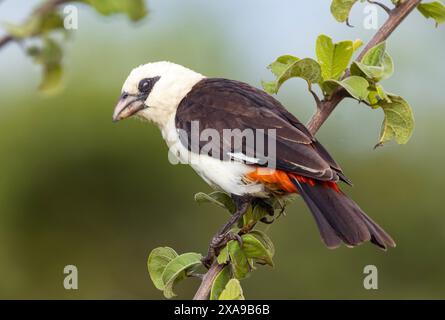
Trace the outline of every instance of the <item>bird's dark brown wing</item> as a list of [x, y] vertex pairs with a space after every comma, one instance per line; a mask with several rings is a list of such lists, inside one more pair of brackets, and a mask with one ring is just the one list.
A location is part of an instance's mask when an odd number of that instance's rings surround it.
[[[233, 152], [229, 141], [224, 141], [224, 129], [254, 130], [263, 129], [267, 137], [267, 129], [276, 129], [276, 168], [285, 171], [316, 179], [323, 180], [337, 181], [339, 179], [346, 180], [343, 175], [339, 166], [299, 120], [290, 113], [275, 99], [266, 93], [247, 84], [231, 80], [215, 78], [210, 78], [203, 80], [196, 84], [179, 105], [176, 114], [176, 128], [180, 130], [181, 141], [191, 152], [201, 152], [203, 147], [214, 141], [207, 140], [200, 141], [198, 146], [199, 150], [193, 148], [193, 144], [190, 140], [193, 134], [192, 129], [192, 122], [199, 125], [199, 135], [206, 129], [215, 129], [219, 134], [219, 142], [220, 151], [218, 155], [208, 154], [223, 159], [229, 149]], [[243, 153], [248, 154], [249, 146], [243, 145]]]

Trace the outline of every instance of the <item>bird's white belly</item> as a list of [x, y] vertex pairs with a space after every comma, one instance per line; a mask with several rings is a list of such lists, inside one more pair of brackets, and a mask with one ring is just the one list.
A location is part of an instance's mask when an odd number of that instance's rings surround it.
[[262, 184], [246, 182], [243, 178], [248, 173], [254, 170], [251, 166], [235, 161], [224, 161], [205, 155], [200, 155], [189, 151], [180, 141], [173, 123], [162, 131], [163, 136], [169, 148], [169, 155], [170, 163], [177, 159], [177, 163], [184, 164], [189, 164], [197, 173], [201, 177], [212, 187], [232, 194], [240, 195], [244, 195], [248, 194], [260, 197], [265, 197], [266, 193]]
[[228, 193], [239, 195], [251, 194], [252, 195], [261, 196], [264, 192], [263, 185], [255, 183], [249, 183], [244, 180], [245, 175], [253, 170], [252, 167], [242, 163], [234, 161], [223, 161], [211, 157], [207, 155], [200, 155], [191, 152], [187, 149], [179, 142], [177, 145], [170, 149], [180, 160], [183, 163], [189, 164], [197, 173], [200, 176], [213, 188], [222, 190]]

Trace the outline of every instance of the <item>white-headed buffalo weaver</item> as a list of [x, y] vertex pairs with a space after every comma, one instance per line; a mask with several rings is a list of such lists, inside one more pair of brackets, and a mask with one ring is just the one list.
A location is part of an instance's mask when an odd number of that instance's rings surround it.
[[[171, 152], [182, 158], [191, 160], [190, 165], [212, 187], [229, 193], [235, 201], [238, 209], [231, 219], [212, 242], [212, 246], [217, 247], [222, 240], [221, 235], [227, 235], [233, 225], [244, 213], [251, 200], [276, 196], [284, 196], [297, 193], [304, 199], [315, 219], [323, 241], [330, 248], [338, 247], [343, 242], [348, 246], [355, 246], [368, 240], [383, 249], [396, 245], [390, 236], [360, 209], [358, 205], [344, 194], [336, 184], [341, 181], [350, 184], [340, 167], [300, 121], [283, 107], [281, 103], [268, 94], [245, 83], [221, 78], [208, 78], [182, 66], [168, 62], [157, 62], [139, 66], [132, 71], [124, 83], [119, 101], [114, 111], [113, 120], [116, 121], [133, 116], [152, 122], [158, 126]], [[193, 121], [199, 122], [199, 130], [212, 128], [222, 135], [224, 129], [255, 130], [275, 129], [276, 135], [275, 155], [276, 159], [275, 168], [266, 168], [259, 163], [244, 161], [252, 157], [239, 152], [235, 153], [224, 145], [228, 142], [221, 138], [221, 148], [218, 157], [200, 152], [201, 143], [197, 151], [192, 149], [189, 142], [178, 132], [187, 132], [189, 139]]]

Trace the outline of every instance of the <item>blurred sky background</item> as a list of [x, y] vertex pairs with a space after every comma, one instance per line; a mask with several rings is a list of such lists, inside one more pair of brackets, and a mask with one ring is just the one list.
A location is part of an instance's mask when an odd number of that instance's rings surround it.
[[[27, 298], [97, 299], [112, 298], [159, 299], [163, 295], [153, 287], [146, 270], [146, 259], [151, 249], [165, 244], [181, 252], [194, 251], [204, 253], [213, 234], [227, 218], [226, 212], [211, 206], [199, 206], [192, 200], [195, 192], [211, 190], [189, 167], [169, 165], [166, 149], [157, 128], [132, 119], [113, 125], [111, 116], [123, 82], [132, 68], [143, 63], [160, 60], [170, 60], [210, 76], [238, 79], [259, 87], [260, 81], [273, 79], [266, 66], [280, 55], [315, 56], [315, 38], [323, 32], [337, 40], [360, 38], [367, 41], [375, 31], [363, 29], [363, 5], [357, 3], [350, 20], [355, 29], [337, 23], [329, 13], [330, 0], [297, 1], [233, 0], [220, 1], [198, 0], [150, 0], [148, 4], [150, 11], [148, 18], [135, 24], [123, 16], [102, 17], [90, 8], [79, 5], [79, 28], [64, 45], [64, 91], [49, 97], [36, 92], [41, 72], [14, 42], [0, 51], [0, 298]], [[300, 198], [287, 209], [287, 214], [267, 229], [276, 246], [275, 268], [261, 267], [242, 283], [247, 299], [330, 299], [445, 298], [445, 218], [442, 200], [445, 126], [444, 79], [445, 25], [435, 29], [433, 20], [427, 20], [415, 11], [391, 37], [387, 47], [397, 66], [394, 76], [383, 84], [388, 91], [400, 94], [411, 103], [415, 115], [416, 127], [412, 140], [405, 146], [390, 144], [376, 150], [372, 148], [378, 139], [383, 113], [352, 101], [343, 101], [317, 135], [355, 185], [346, 191], [396, 239], [397, 248], [383, 252], [368, 244], [352, 249], [342, 248], [332, 251], [323, 246], [311, 216]], [[305, 123], [314, 110], [314, 104], [303, 80], [291, 80], [284, 85], [277, 98]], [[7, 0], [0, 3], [0, 22], [22, 22], [39, 1]], [[79, 270], [79, 291], [66, 291], [63, 287], [63, 266], [75, 264]], [[369, 264], [377, 265], [379, 272], [379, 289], [368, 291], [363, 288], [363, 267]], [[176, 290], [180, 298], [191, 298], [199, 282], [192, 279], [180, 284]], [[386, 16], [380, 11], [380, 25]]]

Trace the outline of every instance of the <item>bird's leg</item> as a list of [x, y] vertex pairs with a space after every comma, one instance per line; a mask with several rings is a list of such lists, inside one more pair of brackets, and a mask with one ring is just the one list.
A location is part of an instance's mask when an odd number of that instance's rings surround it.
[[218, 249], [225, 245], [228, 241], [233, 240], [237, 240], [242, 246], [242, 239], [238, 234], [230, 232], [230, 231], [234, 224], [245, 214], [249, 207], [251, 198], [246, 196], [240, 196], [232, 195], [233, 200], [235, 201], [236, 209], [235, 213], [231, 217], [223, 227], [215, 234], [210, 243], [208, 251], [207, 256], [202, 259], [203, 264], [207, 267], [211, 265], [214, 259]]

